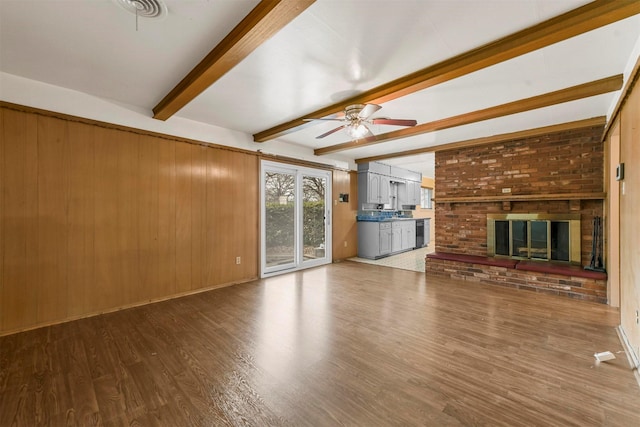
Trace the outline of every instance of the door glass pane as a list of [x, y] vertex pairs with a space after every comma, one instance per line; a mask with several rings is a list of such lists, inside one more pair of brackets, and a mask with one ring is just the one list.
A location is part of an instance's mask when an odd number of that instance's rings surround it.
[[512, 223], [512, 236], [513, 252], [513, 256], [529, 258], [528, 243], [528, 238], [527, 221], [515, 220], [510, 223]]
[[547, 231], [547, 227], [548, 225], [547, 221], [531, 221], [531, 258], [542, 259], [548, 259]]
[[265, 226], [266, 266], [271, 267], [295, 262], [295, 174], [276, 172], [265, 172]]
[[310, 176], [303, 176], [303, 258], [305, 261], [325, 257], [325, 200], [326, 178]]

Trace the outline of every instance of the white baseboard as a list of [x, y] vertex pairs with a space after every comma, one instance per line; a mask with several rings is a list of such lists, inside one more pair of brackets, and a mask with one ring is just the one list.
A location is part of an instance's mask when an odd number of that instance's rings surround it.
[[620, 324], [616, 329], [618, 336], [627, 356], [630, 368], [632, 369], [639, 386], [640, 386], [640, 361], [639, 356], [634, 352], [632, 347], [628, 339], [624, 330]]

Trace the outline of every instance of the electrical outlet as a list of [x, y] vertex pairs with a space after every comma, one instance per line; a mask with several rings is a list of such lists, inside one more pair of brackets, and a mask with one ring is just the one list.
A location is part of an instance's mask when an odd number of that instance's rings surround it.
[[344, 247], [347, 247], [347, 241], [344, 241]]
[[502, 188], [502, 193], [511, 193], [511, 188]]
[[241, 258], [242, 257], [238, 256], [236, 258], [236, 265], [242, 264], [241, 263]]

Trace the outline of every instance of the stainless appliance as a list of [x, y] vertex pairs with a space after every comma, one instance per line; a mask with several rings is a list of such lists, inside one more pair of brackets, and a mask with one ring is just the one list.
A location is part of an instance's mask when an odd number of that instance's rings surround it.
[[416, 248], [421, 248], [425, 246], [429, 243], [427, 241], [426, 243], [425, 234], [425, 220], [423, 219], [416, 219]]

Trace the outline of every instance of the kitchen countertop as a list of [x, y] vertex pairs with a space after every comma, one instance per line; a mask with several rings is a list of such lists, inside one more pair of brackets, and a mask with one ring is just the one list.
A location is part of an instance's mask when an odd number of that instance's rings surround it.
[[415, 220], [419, 218], [397, 217], [385, 217], [357, 216], [357, 221], [364, 222], [385, 222], [402, 221], [406, 221]]

